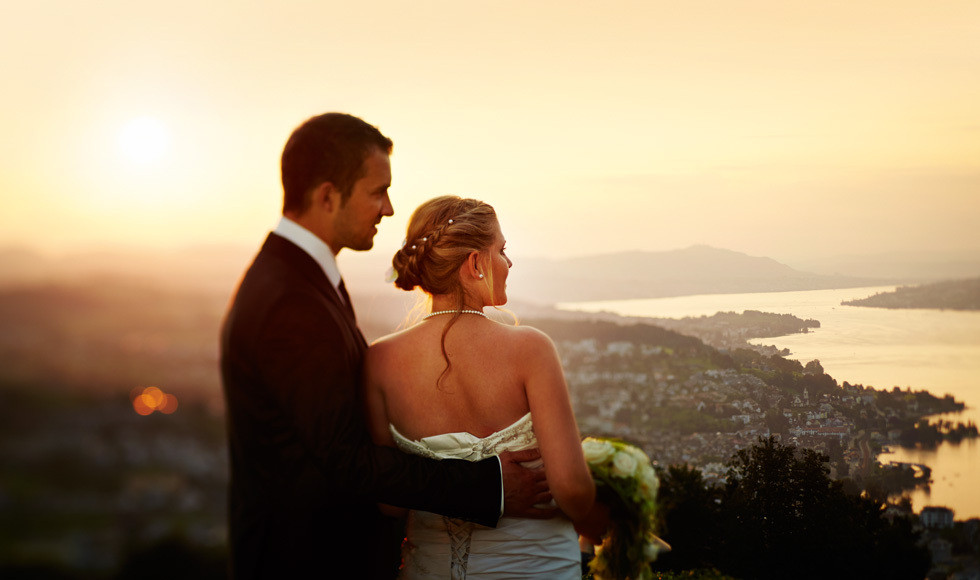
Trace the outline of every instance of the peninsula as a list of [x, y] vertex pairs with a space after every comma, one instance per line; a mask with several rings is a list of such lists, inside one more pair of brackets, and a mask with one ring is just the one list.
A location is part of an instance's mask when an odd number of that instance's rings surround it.
[[916, 286], [902, 286], [891, 292], [884, 292], [862, 299], [843, 301], [841, 305], [897, 309], [904, 308], [955, 310], [980, 310], [980, 278], [946, 281]]

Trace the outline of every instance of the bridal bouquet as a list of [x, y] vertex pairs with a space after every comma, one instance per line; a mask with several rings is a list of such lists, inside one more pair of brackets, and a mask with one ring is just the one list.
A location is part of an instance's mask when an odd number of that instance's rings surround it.
[[608, 505], [610, 510], [611, 525], [589, 566], [596, 579], [626, 579], [639, 580], [653, 577], [650, 564], [661, 551], [669, 550], [669, 546], [654, 534], [656, 498], [659, 482], [649, 459], [642, 450], [619, 440], [602, 438], [586, 438], [582, 444], [584, 455], [596, 484], [598, 500]]

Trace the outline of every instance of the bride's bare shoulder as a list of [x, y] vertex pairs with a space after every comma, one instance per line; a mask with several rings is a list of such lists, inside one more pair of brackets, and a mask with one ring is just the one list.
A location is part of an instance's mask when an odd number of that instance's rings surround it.
[[385, 336], [377, 339], [371, 343], [365, 355], [368, 361], [381, 359], [390, 357], [398, 352], [414, 340], [412, 331], [414, 327], [410, 327]]
[[399, 330], [374, 340], [369, 347], [374, 349], [377, 345], [383, 348], [390, 345], [396, 345], [403, 341], [417, 330], [417, 326], [410, 326], [410, 327]]
[[553, 342], [549, 336], [542, 331], [530, 326], [504, 326], [513, 346], [525, 352], [534, 352], [542, 349], [546, 351], [554, 351], [555, 347]]

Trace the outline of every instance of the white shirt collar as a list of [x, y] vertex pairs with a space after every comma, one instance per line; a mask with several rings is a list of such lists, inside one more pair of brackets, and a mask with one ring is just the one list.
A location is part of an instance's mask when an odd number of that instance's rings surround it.
[[341, 276], [335, 257], [329, 246], [314, 234], [287, 217], [282, 216], [273, 232], [295, 244], [307, 253], [322, 269], [335, 290], [339, 287]]

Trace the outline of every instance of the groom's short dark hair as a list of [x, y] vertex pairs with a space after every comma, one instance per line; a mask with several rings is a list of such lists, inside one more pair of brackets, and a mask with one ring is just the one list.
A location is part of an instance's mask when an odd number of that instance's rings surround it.
[[330, 182], [341, 192], [343, 201], [349, 198], [354, 184], [364, 173], [363, 162], [376, 147], [390, 156], [393, 143], [375, 127], [356, 117], [347, 114], [331, 112], [312, 117], [295, 129], [285, 144], [281, 159], [281, 170], [284, 195], [283, 211], [293, 211], [301, 214], [308, 208], [310, 200], [308, 194], [313, 188], [325, 182]]

